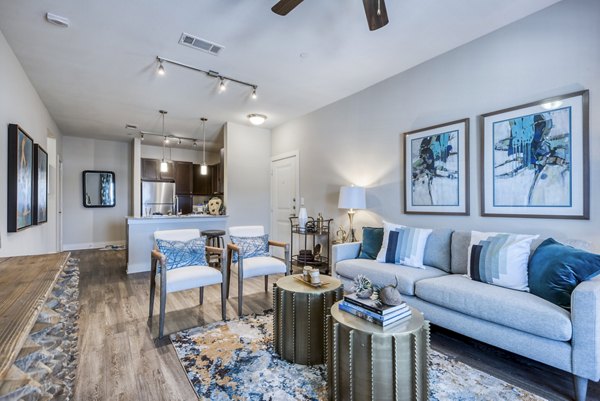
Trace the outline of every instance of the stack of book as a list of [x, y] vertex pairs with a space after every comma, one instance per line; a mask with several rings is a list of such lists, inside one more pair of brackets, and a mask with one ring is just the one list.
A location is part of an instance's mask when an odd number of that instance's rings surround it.
[[344, 300], [339, 304], [339, 309], [383, 327], [387, 327], [408, 320], [411, 316], [411, 311], [408, 305], [403, 302], [399, 305], [393, 306], [384, 305], [377, 301], [369, 299], [362, 299], [357, 297], [355, 293], [344, 296]]

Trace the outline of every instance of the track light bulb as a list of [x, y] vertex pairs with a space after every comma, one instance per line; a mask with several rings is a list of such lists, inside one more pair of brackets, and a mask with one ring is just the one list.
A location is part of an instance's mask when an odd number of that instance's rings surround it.
[[169, 140], [165, 135], [164, 139], [164, 143], [167, 144], [169, 143]]
[[197, 143], [194, 139], [193, 146], [194, 147], [198, 146], [197, 145]]
[[207, 165], [204, 163], [202, 163], [200, 167], [200, 174], [203, 175], [207, 175], [208, 173], [207, 169]]
[[162, 61], [159, 62], [158, 73], [160, 75], [165, 75], [165, 71]]
[[219, 90], [222, 92], [226, 90], [226, 86], [224, 81], [223, 78], [220, 79]]
[[144, 139], [144, 134], [141, 134], [140, 136], [140, 140], [143, 141]]
[[167, 163], [163, 158], [160, 164], [160, 172], [168, 172], [168, 165]]
[[181, 140], [179, 137], [178, 142], [178, 144], [181, 145]]
[[257, 87], [253, 88], [252, 95], [251, 94], [252, 99], [257, 99], [257, 93], [256, 88]]

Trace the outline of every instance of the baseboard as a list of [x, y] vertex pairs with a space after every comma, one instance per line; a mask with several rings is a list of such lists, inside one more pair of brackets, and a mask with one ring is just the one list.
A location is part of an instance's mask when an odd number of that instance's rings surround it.
[[91, 243], [85, 243], [67, 244], [63, 244], [63, 250], [66, 251], [80, 250], [91, 249], [96, 249], [103, 248], [110, 245], [121, 246], [126, 246], [126, 241], [122, 240], [120, 241], [97, 242]]

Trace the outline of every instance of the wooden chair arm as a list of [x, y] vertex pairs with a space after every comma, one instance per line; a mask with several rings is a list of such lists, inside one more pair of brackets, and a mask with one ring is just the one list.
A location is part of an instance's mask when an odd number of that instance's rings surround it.
[[268, 243], [270, 246], [274, 246], [284, 248], [289, 245], [287, 243], [271, 240], [269, 240]]
[[240, 247], [237, 245], [232, 243], [228, 243], [227, 245], [227, 249], [233, 251], [240, 253]]
[[164, 265], [166, 261], [166, 256], [157, 250], [155, 249], [151, 251], [151, 258], [160, 261], [161, 265]]

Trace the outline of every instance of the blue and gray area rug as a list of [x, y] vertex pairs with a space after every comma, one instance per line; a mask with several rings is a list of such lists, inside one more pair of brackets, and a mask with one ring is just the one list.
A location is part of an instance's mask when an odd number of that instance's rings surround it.
[[[248, 316], [238, 320], [217, 323], [172, 334], [171, 339], [179, 358], [196, 393], [201, 400], [247, 400], [251, 401], [284, 400], [327, 400], [327, 394], [324, 365], [308, 367], [283, 361], [272, 350], [272, 314]], [[466, 365], [440, 353], [432, 350], [429, 359], [430, 401], [473, 401], [477, 400], [496, 401], [539, 401], [544, 399]]]

